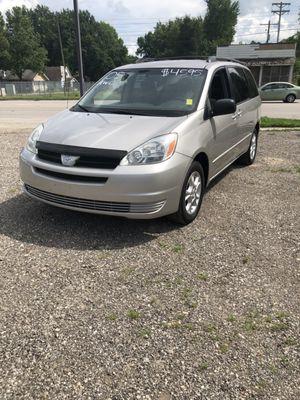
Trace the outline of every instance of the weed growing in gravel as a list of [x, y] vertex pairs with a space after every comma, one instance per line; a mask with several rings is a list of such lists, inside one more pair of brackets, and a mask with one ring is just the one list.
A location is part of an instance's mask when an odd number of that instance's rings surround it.
[[236, 321], [236, 317], [232, 314], [229, 314], [227, 318], [228, 323], [229, 322], [233, 322]]
[[203, 328], [205, 332], [209, 333], [213, 333], [217, 331], [216, 325], [212, 323], [209, 323], [205, 325], [204, 326]]
[[219, 346], [219, 348], [221, 352], [222, 353], [224, 354], [228, 352], [229, 348], [229, 345], [226, 343], [221, 343]]
[[283, 341], [282, 344], [282, 345], [287, 346], [296, 346], [298, 345], [298, 341], [296, 339], [289, 337]]
[[128, 318], [133, 319], [131, 320], [136, 320], [140, 318], [140, 313], [136, 310], [131, 309], [131, 311], [130, 309], [127, 313]]
[[281, 167], [283, 168], [271, 169], [272, 174], [273, 173], [290, 173], [293, 171], [289, 168], [285, 168]]
[[199, 364], [198, 368], [200, 371], [204, 371], [208, 369], [208, 364], [207, 362], [203, 362]]
[[178, 253], [182, 252], [184, 248], [183, 245], [179, 244], [176, 244], [173, 248], [173, 252]]
[[296, 173], [299, 173], [300, 175], [300, 166], [298, 166], [294, 169], [296, 169]]
[[185, 287], [183, 290], [182, 297], [183, 300], [185, 305], [186, 306], [190, 308], [196, 308], [197, 304], [196, 302], [192, 301], [192, 290], [189, 288]]
[[110, 313], [107, 317], [107, 319], [111, 321], [115, 321], [117, 318], [117, 317], [116, 313]]
[[197, 275], [197, 279], [201, 280], [202, 281], [207, 281], [208, 277], [208, 274], [206, 273], [198, 273]]
[[148, 339], [151, 335], [151, 330], [148, 328], [143, 328], [145, 329], [141, 329], [138, 334], [141, 338], [146, 339]]
[[194, 327], [192, 323], [184, 323], [180, 320], [173, 320], [175, 321], [166, 322], [168, 323], [163, 323], [162, 326], [165, 329], [173, 329], [177, 330], [178, 329], [190, 330], [190, 331], [194, 330]]
[[250, 257], [249, 256], [245, 256], [242, 260], [242, 262], [244, 265], [248, 263], [250, 261]]

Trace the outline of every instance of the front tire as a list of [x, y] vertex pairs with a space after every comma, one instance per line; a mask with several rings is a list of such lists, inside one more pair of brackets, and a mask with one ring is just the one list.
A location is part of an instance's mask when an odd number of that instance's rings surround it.
[[289, 94], [286, 98], [287, 99], [285, 99], [287, 103], [291, 103], [295, 102], [296, 98], [297, 97], [293, 94]]
[[197, 216], [199, 212], [204, 194], [205, 190], [205, 181], [203, 168], [199, 162], [194, 161], [190, 167], [187, 173], [183, 184], [179, 206], [178, 210], [174, 215], [169, 216], [171, 220], [182, 225], [186, 225], [192, 222]]
[[250, 165], [254, 163], [257, 153], [258, 137], [258, 133], [257, 129], [255, 129], [252, 135], [250, 145], [246, 153], [243, 154], [238, 160], [239, 163], [243, 165]]

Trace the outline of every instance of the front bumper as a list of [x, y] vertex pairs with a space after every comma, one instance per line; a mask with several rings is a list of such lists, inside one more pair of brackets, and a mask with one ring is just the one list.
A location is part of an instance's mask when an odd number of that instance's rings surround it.
[[[66, 167], [52, 163], [39, 160], [34, 154], [25, 149], [20, 153], [20, 172], [21, 178], [24, 183], [24, 192], [31, 197], [56, 206], [85, 212], [121, 216], [129, 218], [144, 219], [156, 218], [176, 212], [178, 208], [183, 182], [191, 161], [189, 157], [176, 153], [168, 160], [159, 164], [135, 166], [119, 166], [113, 170], [70, 167]], [[79, 176], [99, 178], [108, 178], [104, 183], [77, 182], [75, 175]], [[59, 178], [43, 174], [41, 171], [68, 175], [68, 179]], [[74, 180], [69, 179], [73, 174]]]

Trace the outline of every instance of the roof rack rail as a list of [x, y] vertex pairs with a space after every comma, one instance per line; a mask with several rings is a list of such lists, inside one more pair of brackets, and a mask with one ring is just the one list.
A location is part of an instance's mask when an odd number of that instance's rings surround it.
[[241, 61], [237, 60], [233, 58], [229, 58], [213, 56], [170, 56], [172, 57], [167, 57], [155, 58], [147, 57], [141, 58], [136, 60], [135, 63], [153, 62], [157, 61], [178, 60], [203, 60], [208, 62], [208, 63], [220, 61], [234, 62], [239, 64], [246, 65], [246, 64]]
[[208, 61], [211, 62], [224, 61], [229, 62], [233, 62], [238, 63], [244, 65], [246, 65], [247, 64], [239, 60], [233, 58], [225, 57], [210, 56], [209, 58], [208, 56]]
[[169, 57], [163, 57], [155, 58], [157, 57], [150, 58], [152, 57], [145, 57], [143, 58], [137, 59], [135, 63], [150, 62], [157, 61], [176, 60], [207, 60], [207, 57], [193, 56], [173, 56]]

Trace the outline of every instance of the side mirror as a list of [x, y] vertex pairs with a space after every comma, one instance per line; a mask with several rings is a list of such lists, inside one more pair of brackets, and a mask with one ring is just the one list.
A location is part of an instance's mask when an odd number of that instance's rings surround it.
[[217, 100], [214, 105], [212, 110], [213, 114], [213, 116], [218, 116], [223, 115], [234, 114], [236, 111], [236, 102], [232, 99], [219, 99], [221, 100]]

